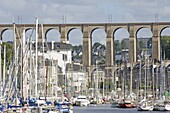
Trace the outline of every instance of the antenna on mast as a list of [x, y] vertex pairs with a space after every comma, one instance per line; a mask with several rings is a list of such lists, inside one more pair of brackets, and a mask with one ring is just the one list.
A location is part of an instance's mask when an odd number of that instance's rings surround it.
[[62, 24], [65, 24], [66, 22], [66, 14], [62, 15]]
[[159, 21], [159, 17], [158, 13], [155, 13], [154, 17], [155, 16], [154, 18], [156, 23], [157, 22]]
[[62, 24], [64, 24], [64, 15], [62, 15]]
[[108, 17], [109, 24], [110, 23], [112, 22], [112, 14], [109, 14]]
[[110, 20], [111, 18], [110, 23], [112, 23], [112, 13], [110, 18]]
[[18, 23], [19, 25], [20, 18], [18, 15]]
[[65, 21], [64, 21], [66, 25], [66, 13], [65, 15], [65, 19], [64, 17]]

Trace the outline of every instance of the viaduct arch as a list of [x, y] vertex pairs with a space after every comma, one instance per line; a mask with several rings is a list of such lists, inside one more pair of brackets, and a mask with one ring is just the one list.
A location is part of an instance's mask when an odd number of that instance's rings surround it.
[[[91, 67], [92, 58], [91, 55], [91, 33], [97, 28], [104, 29], [105, 32], [107, 36], [102, 38], [106, 38], [106, 62], [105, 66], [108, 67], [112, 67], [114, 64], [114, 33], [115, 33], [117, 29], [122, 28], [126, 29], [128, 31], [129, 35], [129, 62], [131, 63], [135, 63], [137, 58], [137, 56], [136, 51], [137, 53], [136, 40], [137, 42], [136, 36], [137, 32], [142, 28], [146, 28], [150, 29], [153, 35], [152, 40], [152, 58], [160, 60], [160, 35], [163, 29], [170, 27], [170, 22], [157, 22], [155, 23], [95, 23], [75, 24], [44, 24], [44, 29], [43, 27], [44, 32], [44, 36], [46, 36], [47, 32], [52, 29], [54, 29], [58, 30], [61, 36], [60, 41], [64, 43], [67, 42], [68, 38], [68, 33], [73, 29], [80, 29], [83, 35], [83, 59], [82, 59], [84, 67]], [[17, 38], [16, 41], [22, 35], [22, 31], [35, 28], [35, 24], [4, 24], [0, 24], [0, 37], [2, 40], [2, 35], [4, 31], [8, 29], [13, 30], [14, 30], [14, 25], [16, 26], [15, 34]], [[41, 36], [42, 34], [41, 29], [41, 25], [39, 25], [39, 41], [41, 41]]]

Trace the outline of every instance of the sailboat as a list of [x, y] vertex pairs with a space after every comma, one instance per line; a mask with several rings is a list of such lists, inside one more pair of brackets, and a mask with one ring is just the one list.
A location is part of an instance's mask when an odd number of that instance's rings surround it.
[[[152, 110], [157, 111], [169, 111], [170, 109], [170, 101], [164, 98], [166, 97], [165, 96], [161, 94], [163, 94], [162, 90], [161, 91], [158, 99], [156, 99], [154, 105], [154, 109]], [[165, 78], [164, 77], [162, 82], [162, 75], [163, 77], [162, 72], [163, 74], [162, 70], [163, 71], [162, 69], [163, 65], [162, 67], [162, 63], [161, 61], [160, 74], [160, 79], [161, 77], [160, 82], [160, 88], [161, 90], [163, 85], [165, 88], [164, 84], [165, 86], [165, 80], [164, 82]], [[165, 90], [166, 89], [163, 90], [164, 92]]]
[[[16, 64], [21, 61], [21, 56], [20, 59], [19, 59], [15, 58], [18, 57], [16, 46], [15, 35], [14, 36], [14, 42], [13, 46], [14, 46], [13, 50], [15, 54], [11, 54], [10, 58], [10, 62], [7, 63], [7, 66], [5, 63], [6, 59], [4, 59], [3, 80], [3, 85], [2, 84], [0, 85], [1, 87], [1, 91], [0, 95], [1, 94], [0, 98], [1, 102], [0, 101], [1, 105], [0, 109], [1, 111], [4, 109], [2, 109], [5, 104], [5, 110], [12, 108], [16, 109], [20, 109], [21, 107], [17, 102], [19, 96], [18, 94], [18, 90], [17, 88], [19, 84], [18, 82], [17, 84], [18, 80], [18, 75], [20, 72], [18, 67], [20, 67], [20, 66]], [[6, 73], [6, 70], [8, 66], [9, 72], [10, 73]], [[4, 50], [4, 58], [6, 58], [5, 54], [6, 52], [5, 53], [6, 47]], [[15, 33], [15, 23], [14, 25], [14, 35]], [[18, 45], [18, 49], [20, 46], [21, 45]], [[2, 80], [0, 80], [1, 83], [2, 81]], [[4, 102], [1, 101], [3, 100]], [[1, 53], [1, 49], [0, 51]], [[17, 61], [15, 60], [17, 59]], [[1, 73], [1, 69], [0, 71]], [[6, 98], [3, 98], [4, 97]]]
[[123, 91], [123, 97], [118, 103], [118, 107], [121, 108], [132, 108], [136, 107], [136, 102], [135, 104], [134, 99], [132, 95], [132, 64], [131, 67], [131, 75], [130, 80], [131, 78], [130, 82], [131, 80], [130, 85], [130, 94], [131, 95], [127, 96], [126, 95], [125, 89], [126, 91], [125, 86], [126, 85], [125, 78], [125, 71], [127, 74], [127, 72], [126, 65], [124, 70], [123, 73], [123, 89], [124, 93]]
[[[0, 112], [2, 112], [4, 109], [4, 105], [2, 104], [1, 103], [5, 101], [5, 99], [2, 94], [2, 79], [1, 78], [3, 77], [0, 77]], [[0, 64], [1, 62], [1, 51], [2, 45], [2, 41], [0, 39]], [[2, 75], [1, 68], [1, 63], [0, 66], [0, 76]], [[4, 77], [3, 78], [4, 80]]]
[[[146, 72], [146, 68], [149, 67], [149, 57], [147, 54], [145, 57], [145, 89], [144, 87], [145, 91], [144, 89], [145, 93], [144, 91], [144, 97], [139, 103], [137, 107], [137, 110], [140, 111], [152, 111], [154, 107], [153, 106], [153, 97], [154, 93], [153, 91], [153, 95], [148, 95], [146, 94], [147, 90], [146, 88], [147, 86], [147, 79]], [[148, 64], [146, 64], [146, 60], [148, 57]], [[152, 76], [152, 81], [153, 83], [151, 84], [154, 84], [153, 79], [154, 79]]]
[[137, 110], [140, 111], [152, 111], [154, 107], [153, 108], [152, 102], [145, 99], [144, 99], [140, 102], [139, 103], [137, 107]]
[[[153, 111], [165, 111], [165, 102], [164, 104], [165, 99], [162, 95], [161, 97], [161, 92], [158, 98], [156, 97], [154, 104], [154, 108]], [[161, 66], [160, 73], [162, 70], [162, 64]], [[162, 79], [161, 81], [160, 88], [162, 84]], [[162, 77], [162, 74], [160, 74], [160, 77]], [[157, 68], [157, 73], [158, 71], [158, 66]], [[157, 83], [158, 85], [158, 81], [157, 79]], [[159, 77], [155, 78], [158, 79], [158, 78]], [[157, 75], [158, 77], [158, 72]], [[157, 87], [156, 88], [157, 90]], [[156, 94], [156, 96], [157, 96], [157, 95]]]

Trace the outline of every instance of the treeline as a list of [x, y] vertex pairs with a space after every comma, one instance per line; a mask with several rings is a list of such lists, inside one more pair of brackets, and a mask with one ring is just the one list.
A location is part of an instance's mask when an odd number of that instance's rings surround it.
[[161, 46], [159, 47], [161, 47], [161, 51], [162, 59], [166, 59], [170, 60], [170, 36], [162, 36], [160, 42]]
[[[161, 50], [161, 54], [163, 59], [169, 59], [170, 61], [170, 36], [162, 36], [160, 41], [161, 43], [160, 42], [161, 46], [160, 44]], [[123, 41], [115, 40], [114, 43], [115, 53], [117, 54], [121, 54], [122, 49], [128, 49], [129, 47], [129, 41], [121, 40]], [[151, 37], [145, 45], [145, 42], [141, 41], [136, 42], [138, 43], [137, 46], [137, 51], [141, 51], [140, 52], [145, 49], [146, 51], [146, 48], [152, 48], [152, 39]], [[106, 49], [105, 45], [103, 45], [98, 42], [97, 42], [92, 46], [92, 50], [94, 54], [97, 50], [98, 49]], [[72, 50], [75, 51], [77, 51], [79, 53], [82, 52], [82, 45], [78, 45], [80, 46], [73, 46]], [[80, 56], [78, 54], [74, 57], [79, 58], [80, 58], [82, 57], [78, 57]], [[104, 54], [99, 53], [102, 55]], [[106, 57], [101, 57], [104, 58]], [[101, 52], [103, 52], [102, 50]], [[99, 48], [100, 47], [102, 48]]]

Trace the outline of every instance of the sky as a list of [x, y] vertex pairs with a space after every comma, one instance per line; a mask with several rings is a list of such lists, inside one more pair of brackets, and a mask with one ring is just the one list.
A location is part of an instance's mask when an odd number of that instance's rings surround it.
[[[31, 23], [35, 23], [35, 18], [38, 17], [40, 23], [54, 24], [69, 23], [107, 23], [111, 22], [114, 23], [137, 22], [169, 22], [170, 20], [170, 10], [169, 3], [170, 5], [170, 0], [1, 0], [0, 9], [0, 24], [23, 23], [21, 24]], [[105, 36], [106, 34], [102, 31], [104, 30], [99, 30], [94, 32], [94, 37], [96, 37], [95, 40], [101, 40], [101, 36]], [[82, 37], [81, 31], [77, 30], [72, 32], [69, 35], [73, 37], [76, 36]], [[122, 33], [118, 33], [119, 35], [116, 35], [116, 37], [129, 37], [126, 31]], [[76, 40], [78, 41], [76, 42], [80, 42], [80, 38]], [[51, 33], [51, 36], [56, 33], [55, 31], [55, 33]], [[146, 37], [150, 35], [149, 31], [148, 34]], [[121, 32], [125, 30], [123, 30], [118, 31]], [[123, 36], [119, 34], [124, 34]], [[145, 32], [142, 34], [146, 34]], [[75, 43], [75, 39], [73, 42]], [[104, 43], [104, 41], [101, 42]]]

